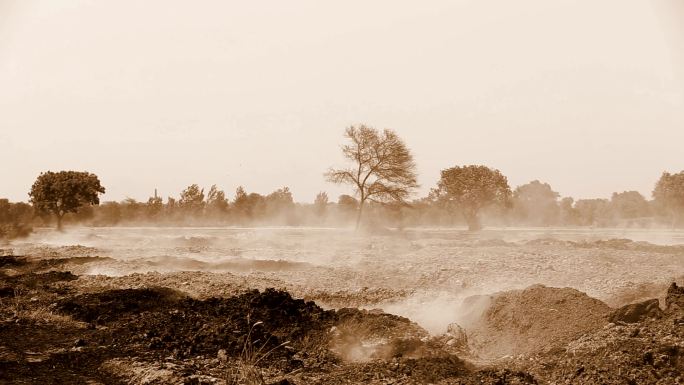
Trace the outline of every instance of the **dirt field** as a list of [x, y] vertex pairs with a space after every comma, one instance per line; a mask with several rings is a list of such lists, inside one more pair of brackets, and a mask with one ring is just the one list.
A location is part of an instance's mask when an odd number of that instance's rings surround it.
[[[0, 289], [2, 304], [0, 335], [0, 380], [9, 383], [217, 383], [395, 383], [681, 383], [684, 379], [684, 304], [677, 305], [679, 289], [670, 283], [684, 284], [684, 232], [675, 231], [506, 229], [473, 234], [455, 230], [410, 230], [361, 235], [349, 231], [322, 229], [76, 228], [61, 234], [46, 230], [1, 248]], [[614, 315], [619, 306], [659, 298], [659, 305], [639, 307]]]

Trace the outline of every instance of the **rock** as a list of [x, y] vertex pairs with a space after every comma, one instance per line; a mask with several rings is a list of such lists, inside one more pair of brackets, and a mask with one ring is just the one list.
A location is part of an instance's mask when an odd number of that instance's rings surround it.
[[651, 299], [642, 302], [626, 305], [612, 312], [608, 318], [611, 323], [634, 323], [641, 322], [647, 319], [658, 319], [662, 317], [663, 313], [659, 306], [659, 299]]
[[217, 356], [218, 360], [222, 363], [226, 363], [228, 361], [228, 357], [227, 352], [225, 349], [220, 349], [217, 354]]
[[468, 340], [466, 332], [461, 326], [455, 323], [453, 323], [448, 325], [447, 332], [448, 339], [447, 344], [454, 347], [463, 349], [467, 348], [468, 344]]
[[86, 341], [84, 339], [78, 338], [74, 343], [74, 347], [81, 347], [86, 345]]

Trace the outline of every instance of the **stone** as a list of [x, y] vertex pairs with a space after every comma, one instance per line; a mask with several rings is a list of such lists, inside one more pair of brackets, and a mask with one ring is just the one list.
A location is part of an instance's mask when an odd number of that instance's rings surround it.
[[659, 299], [651, 299], [642, 302], [626, 305], [610, 313], [608, 318], [611, 323], [634, 323], [641, 322], [648, 319], [657, 319], [662, 317], [663, 313], [659, 306]]

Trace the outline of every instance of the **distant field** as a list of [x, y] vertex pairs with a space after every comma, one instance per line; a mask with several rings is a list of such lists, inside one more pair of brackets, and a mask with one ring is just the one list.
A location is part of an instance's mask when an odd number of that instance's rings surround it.
[[[439, 331], [461, 316], [460, 305], [466, 296], [522, 288], [535, 284], [575, 288], [614, 305], [640, 298], [684, 275], [684, 247], [670, 246], [684, 242], [684, 231], [621, 229], [489, 229], [475, 234], [453, 229], [423, 229], [377, 235], [359, 235], [350, 230], [306, 228], [123, 228], [73, 228], [62, 234], [43, 229], [28, 239], [14, 244], [15, 249], [28, 255], [50, 251], [69, 255], [69, 248], [54, 249], [59, 246], [80, 245], [90, 249], [75, 249], [74, 255], [88, 254], [107, 258], [85, 264], [75, 264], [69, 268], [76, 274], [122, 277], [134, 273], [158, 272], [165, 273], [196, 272], [211, 274], [209, 278], [190, 288], [204, 295], [221, 295], [221, 273], [231, 273], [264, 286], [276, 286], [331, 307], [355, 306], [384, 309], [389, 312], [407, 316], [433, 332]], [[614, 240], [627, 239], [650, 244]]]

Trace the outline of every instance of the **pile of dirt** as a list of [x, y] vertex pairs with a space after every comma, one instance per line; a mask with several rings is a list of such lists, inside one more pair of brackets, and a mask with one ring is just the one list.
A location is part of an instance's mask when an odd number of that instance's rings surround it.
[[563, 349], [533, 357], [527, 357], [519, 362], [517, 367], [530, 372], [547, 383], [608, 384], [684, 384], [684, 315], [684, 310], [676, 307], [671, 307], [658, 317], [644, 317], [639, 321], [627, 324], [619, 324], [609, 323], [602, 328], [572, 341]]
[[574, 244], [574, 242], [553, 238], [539, 238], [537, 239], [533, 239], [523, 242], [524, 245], [535, 246], [558, 246], [563, 247], [570, 246]]
[[622, 239], [614, 238], [614, 239], [591, 241], [587, 241], [571, 242], [572, 245], [579, 248], [598, 248], [603, 249], [626, 250], [653, 253], [684, 255], [684, 245], [658, 245], [643, 241], [635, 241], [628, 239]]
[[535, 285], [523, 290], [503, 292], [486, 297], [472, 297], [463, 302], [466, 309], [470, 304], [476, 307], [484, 301], [489, 302], [479, 317], [474, 317], [474, 322], [466, 327], [470, 347], [473, 353], [481, 357], [490, 359], [546, 351], [561, 346], [579, 335], [599, 329], [608, 322], [605, 317], [611, 310], [606, 304], [579, 291], [569, 288], [557, 288]]
[[331, 329], [329, 345], [332, 351], [348, 362], [366, 362], [379, 359], [384, 360], [401, 357], [414, 358], [420, 358], [434, 355], [430, 346], [426, 343], [429, 339], [429, 333], [412, 321], [406, 318], [377, 311], [360, 310], [352, 308], [344, 308], [336, 312], [337, 320], [335, 326]]

